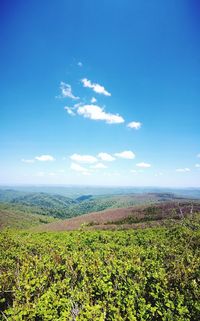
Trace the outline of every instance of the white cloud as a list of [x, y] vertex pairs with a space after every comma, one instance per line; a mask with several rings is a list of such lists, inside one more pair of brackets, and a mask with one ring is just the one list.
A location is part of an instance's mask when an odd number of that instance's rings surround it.
[[92, 164], [97, 162], [98, 161], [96, 157], [89, 155], [82, 155], [78, 154], [74, 154], [70, 156], [70, 159], [77, 162]]
[[54, 161], [55, 160], [53, 156], [49, 155], [43, 155], [39, 156], [36, 156], [35, 159], [39, 161]]
[[200, 168], [200, 164], [195, 164], [196, 169], [197, 168]]
[[87, 176], [91, 175], [91, 172], [87, 171], [88, 172], [82, 172], [83, 175]]
[[141, 168], [150, 168], [151, 166], [151, 164], [143, 162], [137, 164], [135, 165]]
[[75, 171], [78, 172], [79, 172], [85, 175], [89, 175], [90, 174], [87, 168], [83, 167], [78, 164], [74, 163], [72, 163], [70, 167], [70, 169]]
[[61, 82], [60, 85], [61, 92], [62, 96], [60, 97], [66, 98], [70, 98], [74, 100], [76, 100], [80, 98], [73, 95], [71, 85], [67, 84], [63, 82]]
[[38, 177], [44, 177], [45, 175], [45, 173], [41, 171], [39, 172], [37, 172], [36, 175]]
[[176, 169], [176, 172], [188, 172], [192, 171], [188, 168], [180, 168]]
[[128, 127], [132, 129], [133, 129], [137, 130], [141, 128], [142, 124], [143, 123], [134, 121], [129, 123], [128, 122], [127, 127]]
[[91, 103], [96, 103], [97, 101], [98, 100], [94, 97], [91, 98]]
[[103, 161], [110, 161], [108, 162], [113, 161], [116, 159], [113, 157], [113, 156], [107, 153], [102, 152], [98, 154], [98, 157]]
[[133, 169], [129, 172], [136, 174], [138, 173], [138, 171], [134, 169]]
[[124, 120], [120, 115], [116, 114], [107, 113], [100, 107], [96, 105], [85, 105], [83, 106], [79, 106], [77, 110], [77, 113], [82, 116], [93, 120], [102, 120], [109, 124], [116, 124], [123, 123], [124, 121]]
[[80, 68], [81, 67], [83, 66], [83, 63], [79, 61], [77, 64]]
[[200, 158], [200, 153], [196, 155], [198, 156], [196, 157]]
[[92, 166], [91, 167], [95, 169], [103, 169], [107, 168], [107, 166], [101, 163], [98, 163]]
[[157, 172], [159, 173], [155, 173], [155, 177], [163, 176], [163, 173], [161, 172]]
[[142, 169], [138, 170], [133, 169], [129, 172], [136, 174], [144, 173], [144, 170], [140, 170]]
[[35, 161], [34, 159], [21, 159], [22, 162], [31, 164], [32, 163], [36, 162]]
[[56, 173], [52, 172], [48, 173], [49, 176], [56, 176]]
[[69, 115], [74, 116], [76, 115], [75, 112], [74, 112], [72, 107], [69, 107], [65, 106], [64, 109], [66, 110]]
[[131, 151], [122, 151], [124, 152], [116, 153], [115, 152], [115, 156], [120, 158], [129, 159], [134, 159], [135, 158], [135, 154]]
[[92, 83], [91, 82], [91, 81], [86, 78], [82, 78], [84, 79], [81, 79], [81, 81], [84, 87], [90, 88], [95, 92], [99, 94], [102, 94], [106, 96], [111, 96], [111, 94], [102, 86], [98, 84]]

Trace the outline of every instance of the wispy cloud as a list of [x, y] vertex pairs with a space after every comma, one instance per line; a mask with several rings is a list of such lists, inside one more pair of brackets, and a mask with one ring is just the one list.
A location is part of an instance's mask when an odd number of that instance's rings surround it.
[[80, 97], [76, 96], [73, 95], [71, 85], [67, 84], [63, 82], [61, 82], [60, 85], [61, 93], [61, 97], [64, 98], [70, 98], [74, 100], [78, 100], [79, 98]]
[[164, 175], [163, 174], [162, 172], [157, 172], [159, 173], [155, 173], [155, 177], [159, 177]]
[[83, 63], [79, 61], [77, 64], [80, 68], [81, 67], [83, 66]]
[[82, 78], [84, 79], [81, 79], [81, 81], [84, 87], [90, 88], [91, 89], [95, 92], [99, 94], [102, 94], [106, 96], [111, 96], [111, 92], [110, 94], [103, 86], [96, 83], [92, 83], [91, 81], [86, 78]]
[[65, 173], [65, 170], [64, 169], [60, 169], [56, 171], [59, 173]]
[[197, 168], [200, 168], [200, 164], [195, 164], [196, 169]]
[[56, 159], [52, 156], [50, 155], [43, 155], [39, 156], [36, 156], [35, 159], [39, 161], [45, 162], [46, 161], [53, 161]]
[[33, 159], [21, 159], [22, 162], [30, 164], [34, 163], [36, 161]]
[[45, 175], [45, 173], [41, 171], [39, 173], [38, 171], [35, 175], [35, 176], [40, 177], [44, 177]]
[[65, 106], [64, 108], [67, 112], [69, 115], [74, 116], [76, 115], [75, 112], [74, 112], [72, 107]]
[[56, 176], [56, 173], [54, 172], [49, 172], [48, 175], [52, 177]]
[[98, 154], [98, 157], [103, 161], [109, 161], [110, 162], [115, 160], [115, 158], [111, 155], [107, 153], [102, 152]]
[[196, 155], [198, 156], [196, 157], [200, 158], [200, 153]]
[[84, 155], [76, 154], [76, 153], [70, 156], [71, 161], [72, 160], [78, 162], [90, 164], [94, 164], [94, 163], [98, 162], [97, 158], [91, 155]]
[[129, 128], [137, 130], [141, 128], [142, 124], [143, 123], [134, 121], [127, 124], [128, 129]]
[[84, 106], [79, 106], [76, 113], [86, 118], [88, 118], [92, 120], [100, 120], [104, 121], [108, 124], [117, 124], [124, 123], [124, 121], [123, 117], [117, 114], [113, 114], [105, 112], [102, 108], [96, 105], [82, 105]]
[[134, 159], [135, 158], [135, 154], [131, 151], [122, 151], [124, 152], [116, 153], [114, 155], [119, 158], [130, 159]]
[[180, 168], [176, 169], [176, 172], [188, 172], [192, 171], [188, 168]]
[[151, 166], [151, 164], [143, 162], [139, 163], [137, 163], [136, 166], [142, 168], [150, 168]]
[[70, 169], [74, 171], [79, 172], [85, 175], [89, 175], [90, 174], [88, 169], [84, 167], [81, 166], [81, 165], [74, 163], [72, 163], [70, 167]]
[[93, 98], [92, 96], [91, 101], [92, 104], [97, 102], [97, 100], [94, 96]]
[[130, 172], [134, 174], [139, 174], [144, 172], [144, 170], [138, 170], [132, 169]]
[[107, 167], [107, 166], [101, 163], [97, 163], [97, 164], [91, 166], [91, 168], [98, 169], [106, 169]]

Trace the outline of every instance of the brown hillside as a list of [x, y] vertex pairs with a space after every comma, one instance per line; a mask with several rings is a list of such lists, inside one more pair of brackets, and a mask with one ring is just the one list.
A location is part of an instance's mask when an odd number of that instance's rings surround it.
[[73, 218], [65, 220], [62, 220], [39, 227], [37, 230], [42, 231], [56, 231], [75, 230], [80, 229], [83, 224], [87, 227], [102, 229], [114, 228], [117, 226], [122, 225], [125, 227], [135, 227], [132, 225], [138, 225], [143, 227], [144, 223], [149, 222], [149, 223], [154, 222], [156, 226], [160, 220], [161, 221], [168, 219], [180, 219], [197, 211], [200, 211], [200, 203], [197, 202], [192, 205], [189, 201], [187, 202], [166, 202], [161, 204], [157, 204], [149, 206], [123, 208], [117, 209], [112, 209], [99, 212], [95, 212], [83, 215]]

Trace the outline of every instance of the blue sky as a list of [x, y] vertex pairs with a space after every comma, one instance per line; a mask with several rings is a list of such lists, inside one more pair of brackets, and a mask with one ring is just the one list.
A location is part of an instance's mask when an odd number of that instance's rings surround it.
[[1, 45], [0, 58], [1, 80], [0, 143], [1, 152], [0, 167], [0, 184], [73, 184], [151, 186], [200, 186], [200, 60], [200, 43], [199, 39], [200, 21], [200, 6], [197, 0], [146, 1], [142, 0], [107, 0], [101, 1], [77, 0], [42, 1], [34, 0], [4, 1], [0, 4], [0, 27]]

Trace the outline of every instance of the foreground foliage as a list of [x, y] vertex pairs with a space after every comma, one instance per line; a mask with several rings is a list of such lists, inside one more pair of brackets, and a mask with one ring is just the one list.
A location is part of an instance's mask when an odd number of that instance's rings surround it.
[[178, 321], [200, 321], [200, 246], [199, 215], [196, 219], [185, 221], [182, 226], [175, 227], [132, 231], [80, 231], [64, 233], [38, 233], [3, 231], [0, 237], [0, 307], [2, 320], [39, 320], [102, 321], [145, 321], [149, 320]]

